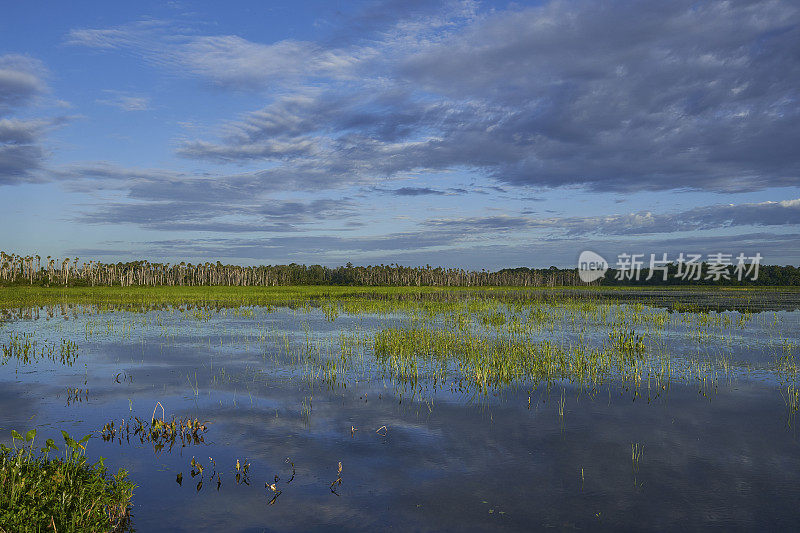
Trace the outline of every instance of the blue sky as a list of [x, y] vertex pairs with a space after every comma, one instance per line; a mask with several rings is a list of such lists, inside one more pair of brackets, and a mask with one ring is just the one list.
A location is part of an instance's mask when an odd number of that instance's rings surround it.
[[18, 2], [3, 6], [0, 21], [0, 228], [0, 250], [113, 261], [130, 259], [323, 264], [428, 264], [476, 268], [573, 266], [580, 251], [590, 248], [612, 260], [618, 253], [761, 253], [769, 264], [800, 264], [800, 107], [800, 9], [794, 1], [684, 2], [680, 1], [430, 2], [409, 0], [346, 2]]

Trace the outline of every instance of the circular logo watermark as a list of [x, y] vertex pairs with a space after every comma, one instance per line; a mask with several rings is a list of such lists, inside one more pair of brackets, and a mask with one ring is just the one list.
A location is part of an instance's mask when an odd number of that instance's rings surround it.
[[609, 267], [608, 263], [603, 257], [596, 253], [588, 250], [581, 252], [578, 261], [578, 273], [581, 280], [587, 283], [598, 280], [604, 276]]

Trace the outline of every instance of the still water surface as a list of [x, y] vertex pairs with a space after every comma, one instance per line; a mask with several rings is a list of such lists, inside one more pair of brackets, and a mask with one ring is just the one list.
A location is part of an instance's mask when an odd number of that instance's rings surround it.
[[[252, 531], [333, 529], [472, 530], [698, 530], [794, 530], [800, 522], [800, 448], [792, 399], [798, 376], [790, 364], [800, 353], [800, 312], [791, 300], [777, 306], [704, 313], [650, 300], [648, 306], [626, 302], [594, 302], [607, 310], [599, 320], [587, 318], [580, 306], [551, 303], [536, 317], [541, 326], [524, 330], [529, 339], [600, 346], [624, 319], [653, 352], [667, 353], [684, 371], [664, 389], [645, 379], [638, 384], [620, 377], [593, 384], [566, 379], [542, 381], [522, 378], [480, 387], [456, 361], [446, 362], [447, 377], [421, 369], [415, 382], [400, 378], [373, 354], [375, 333], [389, 328], [446, 327], [449, 310], [420, 314], [409, 308], [349, 311], [335, 302], [269, 307], [168, 307], [143, 311], [72, 306], [20, 310], [0, 323], [0, 343], [10, 344], [13, 335], [28, 335], [39, 347], [76, 342], [77, 356], [63, 363], [59, 357], [5, 358], [0, 370], [0, 440], [8, 445], [10, 431], [37, 428], [40, 437], [60, 440], [60, 429], [78, 436], [94, 433], [86, 450], [91, 461], [103, 456], [112, 471], [124, 466], [136, 484], [133, 515], [137, 531]], [[155, 418], [196, 418], [208, 426], [202, 441], [161, 447], [124, 431], [105, 441], [100, 430], [107, 424], [148, 420]], [[472, 308], [473, 328], [501, 339], [511, 331], [479, 322], [486, 305]], [[492, 312], [530, 317], [536, 304], [498, 303]], [[235, 478], [237, 460], [250, 463], [247, 481]], [[630, 318], [649, 314], [666, 315], [665, 323]], [[192, 458], [203, 466], [203, 473], [192, 477]], [[346, 359], [332, 377], [330, 362]]]

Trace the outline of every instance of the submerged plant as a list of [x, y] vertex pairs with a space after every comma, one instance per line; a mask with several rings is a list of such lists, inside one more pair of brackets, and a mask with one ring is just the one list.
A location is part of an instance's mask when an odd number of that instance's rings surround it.
[[637, 485], [637, 477], [639, 470], [641, 459], [643, 454], [644, 446], [638, 443], [631, 443], [631, 453], [632, 467], [634, 479], [634, 484]]
[[310, 422], [310, 418], [312, 411], [313, 407], [312, 403], [313, 397], [307, 397], [302, 400], [301, 407], [301, 418], [305, 426], [308, 426]]
[[789, 427], [793, 427], [797, 412], [800, 408], [800, 388], [793, 384], [786, 387], [785, 391], [781, 391], [786, 403], [788, 411], [787, 424]]

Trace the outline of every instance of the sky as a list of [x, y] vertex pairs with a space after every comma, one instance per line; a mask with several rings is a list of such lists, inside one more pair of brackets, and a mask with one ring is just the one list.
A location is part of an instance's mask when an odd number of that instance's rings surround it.
[[239, 264], [398, 264], [496, 269], [506, 267], [573, 267], [583, 250], [596, 251], [613, 264], [619, 254], [760, 254], [766, 264], [800, 264], [800, 4], [792, 0], [720, 1], [426, 1], [38, 2], [4, 2], [0, 14], [0, 249], [6, 252], [110, 261], [220, 261]]

